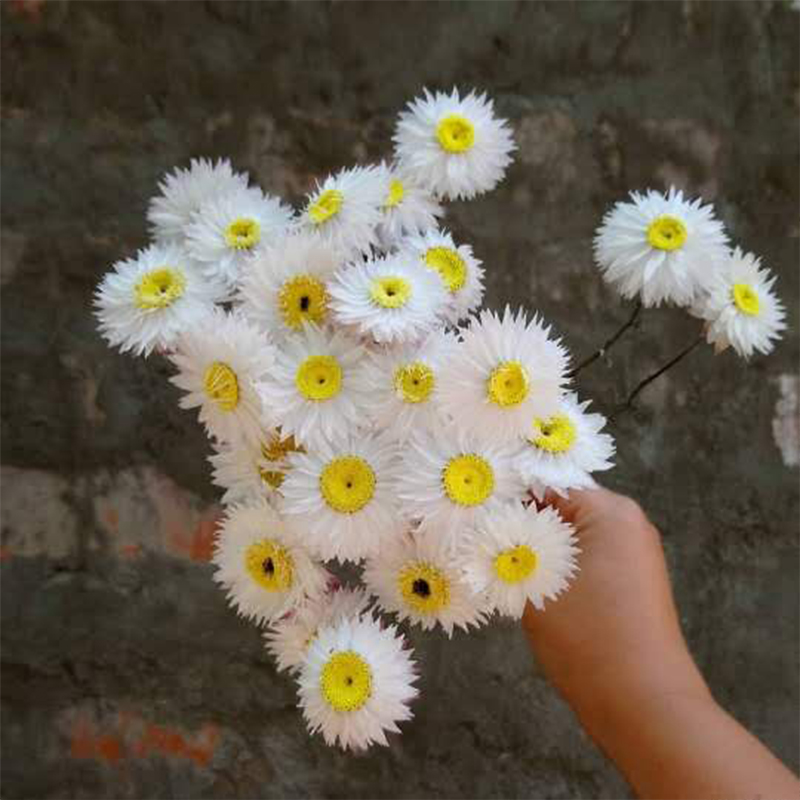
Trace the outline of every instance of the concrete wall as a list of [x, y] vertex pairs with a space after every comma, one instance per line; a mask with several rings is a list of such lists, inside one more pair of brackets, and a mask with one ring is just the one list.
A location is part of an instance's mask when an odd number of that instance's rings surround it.
[[[2, 795], [9, 798], [323, 797], [619, 797], [629, 791], [538, 673], [516, 625], [495, 625], [468, 637], [414, 636], [426, 669], [415, 719], [389, 749], [347, 757], [306, 736], [290, 680], [276, 674], [254, 630], [227, 609], [208, 565], [215, 509], [203, 435], [190, 413], [179, 410], [165, 363], [119, 356], [98, 338], [90, 312], [91, 291], [111, 262], [145, 244], [145, 205], [161, 173], [193, 155], [228, 156], [267, 188], [297, 203], [317, 175], [387, 153], [395, 113], [422, 87], [476, 86], [489, 91], [514, 125], [521, 150], [505, 184], [484, 200], [451, 206], [447, 223], [487, 262], [489, 306], [523, 303], [544, 313], [580, 357], [622, 322], [629, 311], [602, 284], [591, 262], [591, 238], [602, 211], [630, 189], [674, 183], [715, 202], [732, 235], [776, 271], [792, 329], [773, 356], [744, 362], [703, 348], [643, 394], [638, 409], [614, 422], [619, 464], [607, 483], [638, 498], [663, 530], [682, 618], [695, 655], [719, 699], [790, 765], [798, 767], [798, 140], [798, 13], [787, 3], [245, 3], [2, 3]], [[640, 328], [613, 357], [581, 374], [580, 389], [608, 412], [636, 381], [695, 335], [694, 322], [677, 310], [648, 312]]]

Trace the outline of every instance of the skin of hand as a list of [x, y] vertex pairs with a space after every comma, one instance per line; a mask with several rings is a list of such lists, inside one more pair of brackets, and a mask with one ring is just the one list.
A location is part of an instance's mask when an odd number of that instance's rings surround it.
[[659, 533], [634, 501], [604, 489], [572, 492], [568, 499], [547, 498], [575, 528], [580, 550], [580, 570], [571, 589], [540, 612], [528, 603], [522, 624], [537, 660], [552, 683], [572, 707], [590, 736], [615, 762], [640, 796], [681, 798], [800, 797], [800, 783], [775, 757], [717, 705], [689, 652], [679, 624]]

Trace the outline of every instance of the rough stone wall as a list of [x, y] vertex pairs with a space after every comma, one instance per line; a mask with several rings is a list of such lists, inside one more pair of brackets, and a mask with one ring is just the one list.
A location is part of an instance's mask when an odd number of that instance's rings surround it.
[[[798, 767], [798, 140], [798, 15], [788, 3], [180, 3], [2, 3], [2, 794], [7, 798], [324, 797], [619, 797], [629, 790], [541, 677], [515, 625], [494, 625], [470, 636], [413, 636], [424, 664], [423, 699], [393, 747], [357, 757], [343, 755], [306, 736], [290, 680], [276, 674], [254, 630], [228, 610], [207, 565], [216, 511], [205, 458], [209, 448], [192, 414], [179, 410], [164, 362], [119, 356], [99, 339], [90, 312], [91, 291], [111, 262], [145, 244], [144, 208], [161, 172], [196, 155], [228, 156], [267, 188], [297, 203], [316, 177], [343, 165], [387, 155], [394, 114], [422, 87], [476, 86], [491, 93], [516, 130], [520, 153], [503, 186], [484, 200], [450, 206], [447, 224], [474, 247], [489, 269], [487, 304], [523, 303], [542, 312], [580, 357], [624, 321], [628, 311], [601, 283], [591, 261], [591, 235], [604, 209], [629, 189], [676, 184], [715, 202], [732, 235], [776, 271], [792, 329], [774, 355], [745, 364], [730, 353], [715, 358], [705, 347], [644, 393], [636, 410], [614, 421], [620, 456], [607, 484], [637, 497], [662, 529], [683, 623], [694, 652], [718, 699], [793, 767]], [[608, 360], [582, 373], [579, 388], [608, 413], [637, 380], [695, 336], [694, 322], [678, 310], [647, 312], [638, 331]]]

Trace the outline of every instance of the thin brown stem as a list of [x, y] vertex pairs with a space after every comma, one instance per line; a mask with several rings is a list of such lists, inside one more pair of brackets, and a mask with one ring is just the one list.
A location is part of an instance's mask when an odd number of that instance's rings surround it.
[[621, 412], [631, 408], [634, 401], [644, 388], [661, 376], [687, 356], [700, 344], [704, 341], [704, 336], [702, 331], [692, 342], [654, 372], [642, 379], [630, 393], [625, 402], [610, 416], [611, 420]]
[[608, 351], [622, 336], [627, 330], [635, 325], [642, 308], [642, 303], [638, 300], [629, 319], [598, 349], [588, 357], [582, 361], [568, 373], [568, 378], [573, 378], [579, 374], [583, 369], [591, 364], [598, 359], [604, 357]]

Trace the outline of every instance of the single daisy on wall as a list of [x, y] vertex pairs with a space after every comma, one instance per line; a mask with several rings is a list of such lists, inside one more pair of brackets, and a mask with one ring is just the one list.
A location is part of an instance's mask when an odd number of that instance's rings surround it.
[[413, 717], [409, 705], [419, 692], [413, 685], [417, 678], [416, 666], [412, 658], [412, 652], [395, 626], [383, 627], [369, 617], [363, 616], [355, 619], [345, 619], [332, 626], [322, 628], [310, 645], [298, 678], [300, 706], [311, 732], [321, 732], [327, 744], [337, 744], [344, 749], [361, 750], [374, 743], [387, 746], [386, 732], [399, 732], [398, 723]]
[[250, 505], [233, 506], [229, 509], [220, 527], [212, 560], [216, 568], [214, 578], [225, 590], [230, 604], [243, 616], [261, 624], [276, 620], [306, 600], [316, 598], [323, 592], [330, 576], [321, 563], [312, 558], [298, 542], [297, 533], [263, 500]]
[[756, 351], [766, 354], [770, 352], [785, 327], [785, 313], [781, 303], [774, 293], [775, 278], [767, 269], [762, 267], [759, 258], [737, 247], [730, 255], [719, 272], [711, 289], [702, 315], [708, 320], [706, 337], [718, 353], [730, 346], [741, 356], [748, 358]]
[[399, 167], [414, 177], [425, 187], [440, 197], [448, 199], [468, 199], [494, 188], [504, 175], [515, 146], [506, 121], [494, 116], [493, 101], [473, 92], [462, 98], [454, 87], [452, 94], [424, 92], [424, 97], [416, 99], [408, 105], [408, 110], [400, 114], [394, 136], [395, 154]]
[[262, 334], [239, 315], [216, 310], [182, 335], [177, 341], [176, 350], [168, 356], [179, 371], [170, 380], [186, 393], [180, 400], [181, 408], [199, 408], [199, 420], [216, 440], [232, 443], [245, 440], [257, 448], [261, 446], [265, 421], [260, 397], [256, 390], [256, 384], [265, 379], [274, 366], [275, 351]]
[[138, 355], [148, 356], [154, 349], [168, 349], [174, 346], [179, 335], [210, 313], [215, 303], [221, 301], [225, 294], [225, 288], [217, 282], [205, 279], [183, 248], [173, 244], [154, 244], [141, 251], [133, 258], [117, 262], [105, 276], [95, 292], [94, 305], [101, 333], [111, 346], [119, 347], [121, 352], [131, 351]]
[[482, 519], [465, 537], [462, 553], [464, 578], [475, 592], [486, 597], [489, 608], [503, 615], [520, 618], [528, 601], [538, 609], [544, 608], [545, 600], [555, 600], [566, 588], [577, 571], [578, 550], [572, 526], [562, 520], [557, 511], [547, 506], [538, 511], [532, 506], [527, 508], [520, 504], [510, 504], [496, 514]]
[[606, 215], [595, 236], [594, 250], [595, 258], [604, 278], [625, 298], [639, 297], [644, 306], [656, 306], [665, 301], [686, 307], [710, 287], [727, 254], [728, 237], [710, 205], [702, 205], [701, 199], [685, 200], [681, 191], [670, 188], [666, 195], [651, 190], [643, 194], [631, 192], [631, 202], [619, 202]]

